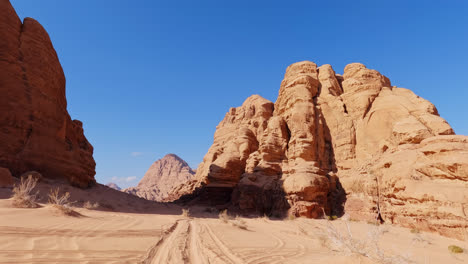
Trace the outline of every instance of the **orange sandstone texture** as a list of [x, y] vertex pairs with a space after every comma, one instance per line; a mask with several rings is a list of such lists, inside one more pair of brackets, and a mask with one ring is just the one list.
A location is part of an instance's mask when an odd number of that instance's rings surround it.
[[316, 218], [324, 214], [339, 215], [345, 211], [358, 219], [375, 219], [379, 216], [385, 221], [444, 233], [455, 237], [459, 229], [467, 228], [468, 198], [468, 136], [456, 136], [449, 124], [439, 116], [435, 106], [407, 89], [392, 86], [389, 79], [378, 72], [358, 63], [346, 65], [343, 75], [336, 74], [330, 65], [316, 66], [314, 62], [304, 61], [289, 66], [281, 85], [277, 101], [273, 103], [257, 95], [249, 97], [242, 106], [231, 109], [217, 127], [212, 145], [199, 167], [195, 179], [187, 184], [174, 189], [172, 195], [178, 197], [182, 195], [181, 202], [190, 199], [207, 200], [212, 204], [223, 204], [233, 206], [242, 211], [274, 215], [291, 214]]
[[0, 145], [0, 166], [9, 169], [14, 176], [18, 176], [27, 171], [37, 171], [45, 177], [66, 179], [72, 184], [82, 187], [87, 187], [95, 182], [95, 163], [92, 156], [93, 148], [84, 135], [81, 121], [71, 119], [67, 111], [67, 103], [65, 95], [65, 77], [57, 55], [46, 31], [36, 20], [27, 17], [22, 23], [8, 0], [0, 0], [0, 7]]

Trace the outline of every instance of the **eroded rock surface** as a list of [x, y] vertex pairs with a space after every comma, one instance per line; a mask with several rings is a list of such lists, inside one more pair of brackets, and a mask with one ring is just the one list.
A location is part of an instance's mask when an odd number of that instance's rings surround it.
[[25, 18], [23, 24], [8, 0], [1, 0], [0, 6], [0, 114], [0, 166], [8, 168], [14, 176], [18, 177], [24, 172], [34, 170], [49, 178], [64, 178], [74, 185], [85, 187], [95, 183], [95, 163], [93, 157], [93, 148], [84, 135], [81, 121], [71, 119], [67, 111], [67, 103], [65, 95], [65, 77], [55, 50], [45, 29], [35, 20], [31, 18]]
[[170, 201], [179, 197], [170, 196], [173, 194], [173, 189], [184, 185], [194, 178], [195, 173], [184, 160], [174, 154], [169, 154], [153, 163], [145, 174], [141, 181], [139, 182], [138, 186], [125, 189], [123, 191], [149, 200], [158, 201]]
[[387, 77], [358, 63], [346, 65], [343, 75], [336, 74], [330, 65], [317, 66], [312, 62], [304, 61], [288, 66], [275, 104], [256, 95], [248, 98], [242, 106], [231, 109], [224, 119], [217, 127], [213, 144], [199, 168], [195, 180], [174, 190], [177, 195], [193, 193], [182, 197], [226, 203], [221, 197], [220, 192], [229, 195], [229, 204], [244, 212], [256, 212], [261, 214], [280, 215], [287, 212], [296, 216], [321, 217], [323, 213], [341, 215], [344, 209], [356, 219], [379, 219], [407, 226], [436, 231], [452, 236], [467, 226], [468, 173], [467, 136], [455, 136], [451, 127], [438, 113], [434, 105], [406, 89], [393, 86]]

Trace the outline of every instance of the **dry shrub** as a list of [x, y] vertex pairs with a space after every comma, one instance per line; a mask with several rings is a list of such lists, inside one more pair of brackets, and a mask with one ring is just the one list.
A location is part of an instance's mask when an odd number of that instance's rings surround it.
[[333, 216], [327, 216], [327, 219], [331, 221], [336, 220], [339, 218], [335, 215], [331, 215]]
[[70, 195], [69, 191], [62, 195], [58, 194], [60, 193], [60, 188], [55, 188], [57, 189], [51, 189], [49, 195], [49, 201], [47, 201], [62, 213], [66, 215], [73, 215], [78, 214], [73, 210], [72, 203], [69, 201]]
[[236, 216], [236, 218], [231, 222], [231, 226], [232, 225], [241, 229], [246, 230], [247, 230], [247, 225], [246, 221], [238, 216]]
[[221, 221], [225, 223], [228, 223], [230, 219], [228, 213], [227, 214], [227, 209], [226, 209], [222, 211], [221, 211], [218, 216]]
[[190, 218], [190, 210], [188, 209], [182, 209], [182, 216], [186, 218]]
[[451, 253], [460, 254], [458, 253], [463, 253], [464, 251], [461, 247], [454, 245], [450, 245], [449, 247], [448, 245], [448, 249]]
[[344, 232], [341, 231], [334, 226], [331, 221], [327, 221], [327, 233], [325, 238], [327, 239], [327, 246], [333, 250], [342, 252], [346, 254], [363, 256], [372, 260], [378, 263], [387, 264], [398, 264], [409, 263], [412, 261], [406, 256], [392, 254], [381, 249], [379, 245], [379, 242], [383, 234], [388, 231], [381, 226], [376, 226], [369, 231], [366, 239], [360, 239], [355, 237], [352, 232], [349, 223], [347, 219], [344, 219], [345, 226], [346, 228]]
[[263, 222], [268, 222], [270, 220], [268, 216], [265, 214], [264, 214], [262, 218], [261, 216], [261, 220], [265, 221]]
[[26, 178], [22, 176], [21, 181], [18, 186], [15, 185], [13, 189], [13, 199], [12, 203], [14, 207], [23, 208], [37, 208], [38, 206], [36, 200], [38, 192], [32, 194], [32, 192], [35, 187], [37, 183], [38, 179], [33, 177], [34, 176], [30, 175]]
[[91, 210], [99, 208], [100, 206], [98, 202], [93, 203], [89, 201], [86, 201], [83, 205], [83, 207], [89, 210]]
[[[244, 230], [247, 230], [247, 225], [246, 221], [238, 216], [237, 215], [235, 219], [232, 219], [228, 214], [227, 209], [221, 211], [218, 216], [221, 221], [225, 223], [230, 223], [232, 226], [237, 227]], [[265, 215], [264, 220], [266, 217]]]

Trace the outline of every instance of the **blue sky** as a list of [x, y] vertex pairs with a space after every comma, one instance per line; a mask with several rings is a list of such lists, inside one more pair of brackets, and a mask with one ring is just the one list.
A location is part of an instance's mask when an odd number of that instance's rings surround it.
[[275, 102], [286, 66], [297, 61], [310, 60], [320, 64], [331, 64], [337, 73], [342, 73], [344, 66], [352, 62], [359, 62], [388, 76], [394, 85], [411, 89], [420, 96], [431, 101], [458, 133], [468, 135], [467, 108], [468, 90], [466, 77], [468, 68], [468, 1], [332, 1], [190, 1], [44, 0], [11, 0], [20, 18], [32, 17], [38, 20], [49, 33], [64, 69], [67, 80], [68, 109], [72, 117], [83, 121], [86, 136], [94, 147], [98, 182], [105, 183], [113, 181], [123, 187], [135, 185], [153, 162], [168, 153], [176, 153], [195, 169], [212, 143], [215, 128], [230, 107], [239, 106], [249, 95], [258, 94]]

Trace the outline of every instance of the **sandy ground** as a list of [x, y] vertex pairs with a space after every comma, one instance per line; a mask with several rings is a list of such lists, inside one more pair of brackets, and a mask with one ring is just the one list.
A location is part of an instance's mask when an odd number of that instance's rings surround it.
[[[201, 263], [378, 263], [379, 259], [394, 263], [468, 263], [468, 243], [428, 233], [416, 233], [408, 229], [385, 225], [379, 226], [361, 222], [314, 220], [310, 219], [276, 220], [265, 218], [253, 218], [231, 219], [226, 222], [219, 219], [217, 213], [210, 213], [204, 208], [190, 208], [192, 217], [182, 216], [180, 206], [152, 203], [99, 185], [92, 189], [84, 191], [70, 187], [64, 187], [72, 193], [78, 216], [66, 216], [44, 202], [45, 197], [42, 195], [42, 207], [35, 209], [12, 208], [9, 189], [0, 189], [0, 263]], [[369, 251], [370, 258], [357, 254], [350, 253], [346, 246], [334, 245], [330, 230], [336, 230], [346, 238], [348, 233], [346, 223], [354, 237], [353, 245], [360, 245]], [[105, 207], [98, 210], [90, 210], [80, 207], [80, 203], [87, 200], [105, 203]], [[457, 245], [465, 249], [465, 253], [459, 254], [449, 253], [448, 245]], [[47, 189], [58, 184], [42, 183], [39, 189], [41, 193], [47, 193]], [[377, 248], [382, 251], [385, 257], [375, 257]], [[369, 234], [380, 234], [372, 236], [375, 240], [369, 239]], [[398, 259], [397, 256], [405, 256], [407, 259]]]

